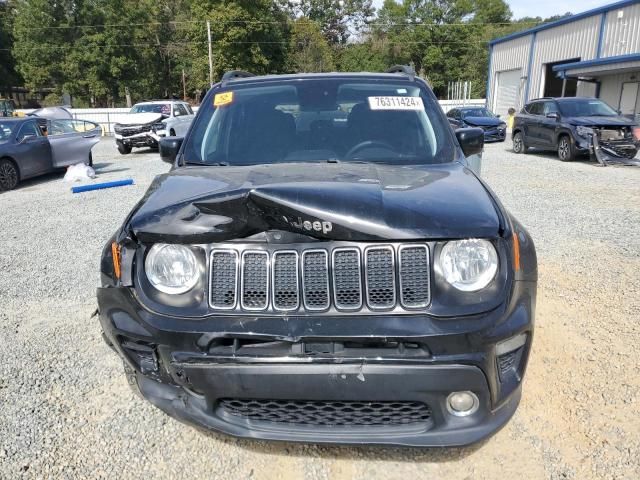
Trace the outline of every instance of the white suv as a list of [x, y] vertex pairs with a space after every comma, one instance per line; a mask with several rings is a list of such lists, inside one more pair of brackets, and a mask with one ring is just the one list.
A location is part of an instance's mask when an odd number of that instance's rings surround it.
[[130, 153], [133, 147], [148, 147], [157, 148], [159, 139], [166, 136], [184, 136], [192, 122], [194, 115], [190, 105], [186, 102], [173, 100], [158, 100], [138, 103], [132, 107], [126, 119], [115, 124], [114, 129], [116, 144], [120, 153], [125, 154]]

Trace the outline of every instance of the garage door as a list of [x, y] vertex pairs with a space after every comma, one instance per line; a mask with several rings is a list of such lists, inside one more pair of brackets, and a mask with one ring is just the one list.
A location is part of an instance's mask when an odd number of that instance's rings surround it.
[[520, 93], [520, 69], [498, 72], [497, 80], [496, 95], [494, 103], [494, 113], [506, 117], [509, 108], [514, 108], [517, 112], [520, 107], [519, 103]]

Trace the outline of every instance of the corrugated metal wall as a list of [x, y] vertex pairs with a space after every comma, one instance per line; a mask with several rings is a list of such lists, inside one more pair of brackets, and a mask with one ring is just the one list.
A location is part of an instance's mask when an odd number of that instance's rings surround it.
[[638, 81], [638, 73], [621, 73], [623, 74], [609, 75], [601, 77], [601, 85], [599, 98], [617, 110], [620, 105], [620, 97], [623, 83], [634, 81]]
[[581, 20], [538, 32], [535, 40], [534, 55], [529, 83], [529, 99], [543, 96], [543, 79], [545, 72], [545, 64], [579, 57], [582, 61], [596, 58], [598, 37], [601, 16], [597, 15]]
[[[495, 102], [494, 96], [498, 77], [498, 72], [519, 69], [523, 78], [527, 73], [528, 60], [531, 41], [531, 35], [527, 35], [515, 39], [511, 41], [494, 45], [491, 56], [491, 66], [489, 90], [487, 93], [488, 104], [489, 108], [494, 108]], [[519, 109], [522, 105], [524, 92], [521, 92], [520, 104], [513, 107]]]
[[[612, 10], [607, 13], [601, 56], [603, 57], [623, 55], [640, 52], [640, 3], [620, 9]], [[623, 15], [619, 18], [619, 12]]]

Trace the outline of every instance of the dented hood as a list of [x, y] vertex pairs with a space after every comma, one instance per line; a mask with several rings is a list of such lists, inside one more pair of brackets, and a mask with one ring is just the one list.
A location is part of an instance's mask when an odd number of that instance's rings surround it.
[[120, 125], [143, 125], [156, 122], [164, 118], [165, 116], [159, 113], [147, 112], [140, 113], [133, 113], [127, 114], [127, 116], [117, 122]]
[[[156, 178], [143, 198], [130, 215], [125, 228], [142, 242], [207, 243], [247, 237], [267, 230], [285, 230], [324, 239], [340, 240], [427, 239], [498, 236], [500, 224], [495, 204], [484, 186], [468, 169], [457, 163], [428, 166], [396, 166], [350, 163], [329, 164], [311, 163], [290, 163], [269, 165], [189, 167], [179, 168]], [[322, 229], [305, 228], [304, 223], [322, 222]]]

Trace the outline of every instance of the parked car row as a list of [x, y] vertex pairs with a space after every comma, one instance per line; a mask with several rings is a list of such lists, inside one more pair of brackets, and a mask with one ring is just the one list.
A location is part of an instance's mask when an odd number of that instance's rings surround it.
[[557, 151], [560, 160], [565, 161], [575, 160], [578, 156], [593, 153], [593, 136], [597, 136], [598, 145], [610, 156], [629, 159], [636, 157], [640, 145], [636, 121], [622, 115], [600, 99], [583, 97], [571, 97], [555, 98], [549, 97], [533, 100], [526, 104], [520, 113], [516, 115], [512, 132], [513, 147], [514, 153], [526, 153], [530, 147], [546, 150]]

